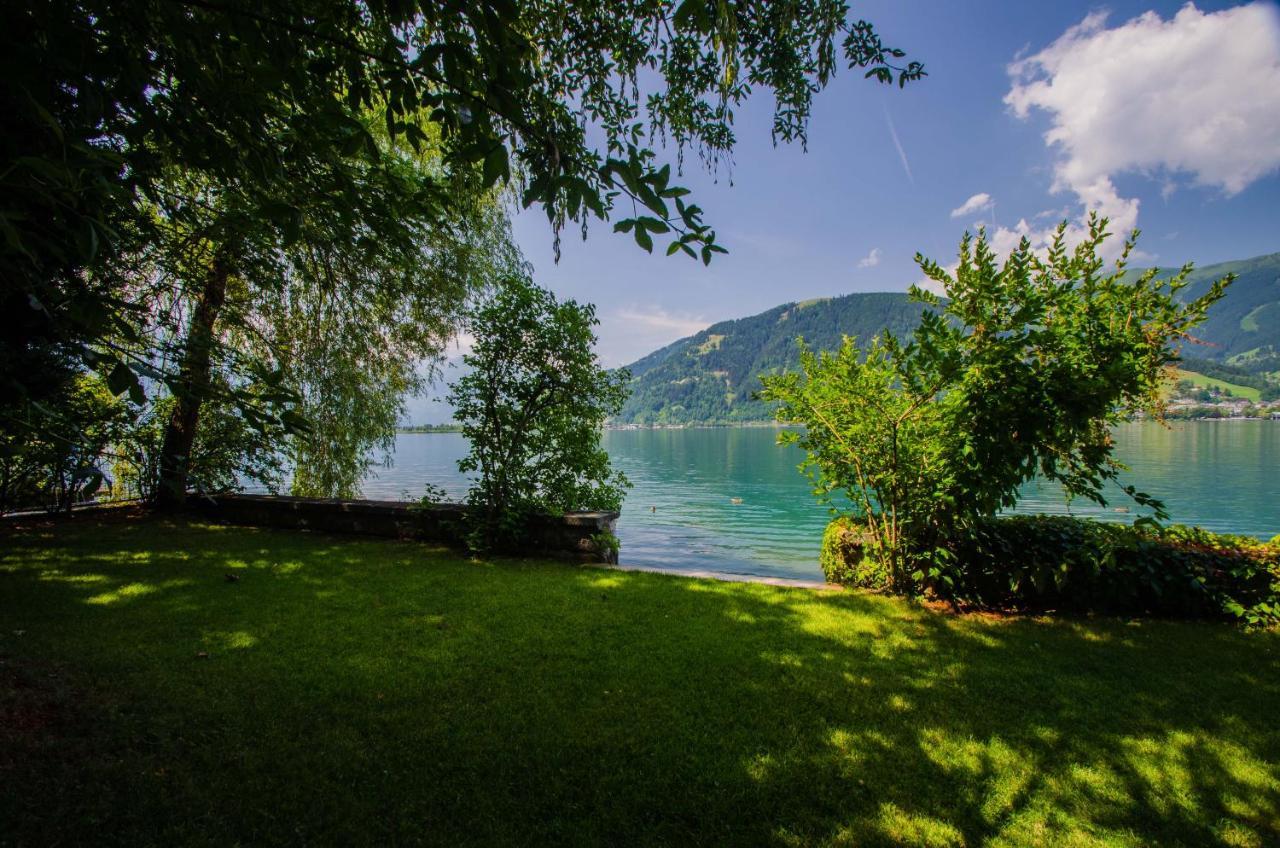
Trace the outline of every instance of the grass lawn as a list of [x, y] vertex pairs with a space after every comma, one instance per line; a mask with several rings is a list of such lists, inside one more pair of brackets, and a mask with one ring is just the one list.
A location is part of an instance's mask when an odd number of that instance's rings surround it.
[[1280, 636], [1215, 624], [952, 616], [893, 599], [516, 561], [475, 561], [422, 546], [131, 517], [122, 514], [0, 532], [0, 844], [579, 844], [1280, 845]]
[[1234, 396], [1254, 402], [1260, 401], [1261, 393], [1259, 389], [1240, 385], [1204, 375], [1197, 372], [1185, 371], [1181, 369], [1176, 369], [1177, 379], [1184, 379], [1189, 380], [1198, 387], [1205, 388], [1218, 388], [1229, 392]]

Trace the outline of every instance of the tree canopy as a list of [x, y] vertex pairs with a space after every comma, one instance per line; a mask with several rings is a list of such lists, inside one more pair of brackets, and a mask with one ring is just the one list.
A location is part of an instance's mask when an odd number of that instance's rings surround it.
[[[850, 21], [847, 4], [830, 0], [792, 4], [716, 1], [450, 4], [244, 0], [42, 0], [7, 6], [0, 21], [10, 72], [1, 104], [13, 122], [0, 151], [7, 165], [0, 186], [5, 329], [2, 381], [24, 395], [40, 388], [21, 364], [34, 350], [60, 344], [125, 386], [136, 363], [112, 345], [121, 334], [137, 341], [142, 317], [122, 293], [115, 273], [136, 245], [146, 241], [156, 207], [164, 208], [175, 171], [235, 210], [221, 223], [231, 237], [244, 225], [270, 224], [279, 240], [291, 242], [315, 197], [328, 197], [334, 222], [353, 235], [365, 226], [394, 227], [378, 194], [361, 194], [351, 170], [381, 161], [379, 146], [362, 117], [370, 109], [391, 134], [418, 146], [438, 132], [451, 167], [479, 167], [486, 184], [516, 176], [524, 205], [541, 204], [555, 228], [609, 216], [620, 197], [641, 212], [616, 223], [648, 249], [655, 236], [669, 235], [673, 247], [709, 260], [720, 245], [656, 151], [666, 140], [712, 164], [733, 147], [733, 111], [754, 89], [769, 88], [775, 99], [774, 137], [803, 142], [812, 97], [844, 62], [883, 82], [919, 79], [924, 69], [883, 43], [871, 24]], [[447, 196], [435, 195], [431, 221], [446, 217]]]

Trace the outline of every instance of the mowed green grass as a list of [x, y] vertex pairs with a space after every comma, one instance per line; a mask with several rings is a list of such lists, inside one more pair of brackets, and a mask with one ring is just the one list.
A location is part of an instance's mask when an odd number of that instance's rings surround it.
[[1176, 369], [1176, 375], [1179, 380], [1184, 379], [1189, 380], [1198, 387], [1205, 388], [1218, 388], [1229, 392], [1233, 395], [1257, 403], [1261, 397], [1261, 392], [1256, 388], [1235, 384], [1216, 378], [1211, 377], [1195, 372]]
[[1280, 635], [1205, 623], [956, 616], [893, 599], [516, 561], [477, 561], [412, 544], [214, 526], [121, 515], [32, 527], [0, 535], [0, 844], [525, 844], [1263, 845], [1280, 843]]

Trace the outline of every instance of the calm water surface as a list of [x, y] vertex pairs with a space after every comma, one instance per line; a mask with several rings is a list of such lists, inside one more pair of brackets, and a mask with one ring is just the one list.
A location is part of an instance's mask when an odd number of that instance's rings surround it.
[[[615, 463], [633, 481], [618, 524], [623, 563], [669, 568], [808, 578], [820, 577], [817, 558], [822, 531], [829, 519], [828, 511], [814, 502], [806, 479], [795, 470], [801, 454], [796, 448], [775, 446], [776, 431], [768, 428], [608, 431], [604, 442]], [[1267, 538], [1280, 532], [1280, 421], [1177, 422], [1169, 430], [1152, 423], [1131, 423], [1116, 430], [1119, 457], [1131, 467], [1127, 480], [1165, 501], [1174, 521]], [[366, 482], [363, 492], [370, 498], [418, 497], [427, 483], [442, 487], [454, 498], [464, 495], [467, 484], [455, 467], [467, 448], [460, 434], [404, 434], [398, 437], [393, 465]], [[1135, 516], [1080, 503], [1068, 506], [1055, 488], [1035, 483], [1026, 486], [1018, 512], [1069, 513], [1130, 522]], [[1113, 505], [1126, 503], [1121, 494]]]

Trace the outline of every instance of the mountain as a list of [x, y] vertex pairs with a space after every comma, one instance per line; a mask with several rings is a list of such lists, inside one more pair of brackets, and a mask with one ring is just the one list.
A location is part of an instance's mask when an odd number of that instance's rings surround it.
[[900, 337], [913, 331], [923, 307], [899, 293], [869, 293], [788, 303], [750, 317], [721, 322], [644, 357], [628, 367], [632, 375], [631, 395], [615, 422], [639, 424], [677, 424], [719, 422], [764, 421], [772, 418], [766, 404], [751, 398], [761, 387], [757, 376], [763, 371], [796, 366], [796, 337], [801, 337], [816, 348], [834, 348], [845, 334], [867, 339], [885, 329]]
[[[719, 323], [658, 350], [629, 365], [632, 394], [614, 422], [644, 425], [768, 421], [772, 417], [766, 404], [751, 398], [760, 387], [758, 375], [769, 370], [793, 368], [797, 365], [795, 338], [802, 337], [814, 348], [835, 348], [844, 334], [867, 340], [886, 329], [901, 338], [913, 331], [923, 307], [899, 293], [860, 293], [783, 304], [760, 314]], [[1229, 272], [1239, 276], [1196, 335], [1207, 344], [1188, 347], [1186, 355], [1234, 366], [1236, 371], [1258, 374], [1280, 370], [1280, 257], [1280, 253], [1196, 269], [1183, 296], [1191, 299], [1203, 293], [1212, 281]]]
[[1280, 370], [1280, 252], [1258, 257], [1197, 268], [1190, 277], [1191, 283], [1184, 291], [1184, 298], [1192, 299], [1204, 293], [1212, 281], [1228, 273], [1237, 275], [1226, 296], [1210, 310], [1208, 319], [1196, 332], [1196, 337], [1208, 344], [1189, 346], [1184, 353], [1189, 356], [1222, 361], [1247, 368], [1270, 359], [1268, 370]]

